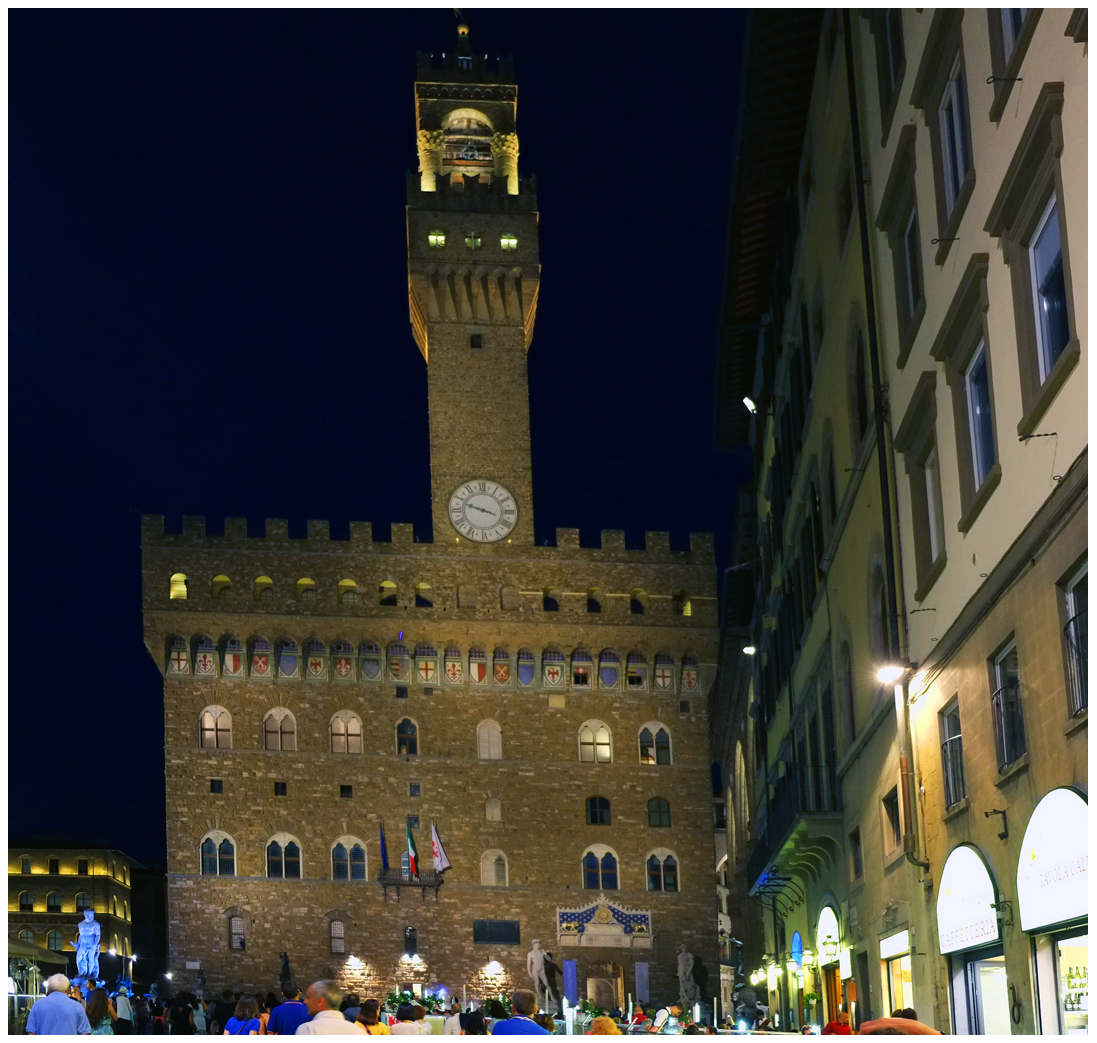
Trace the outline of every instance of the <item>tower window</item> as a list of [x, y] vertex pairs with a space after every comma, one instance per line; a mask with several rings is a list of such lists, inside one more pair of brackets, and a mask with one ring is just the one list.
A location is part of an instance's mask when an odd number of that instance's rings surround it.
[[507, 252], [517, 250], [518, 240], [516, 236], [503, 234], [500, 238], [500, 245], [502, 250]]
[[458, 56], [458, 67], [460, 71], [472, 71], [472, 58], [468, 56]]
[[274, 790], [275, 796], [287, 796], [287, 782], [276, 782], [274, 784]]
[[353, 797], [353, 784], [340, 784], [340, 797], [348, 799]]
[[482, 349], [482, 334], [476, 333], [471, 335], [471, 348], [476, 349]]
[[475, 233], [469, 233], [465, 238], [465, 242], [467, 249], [474, 250], [479, 250], [482, 245], [482, 239], [480, 235]]
[[223, 793], [223, 779], [210, 779], [210, 793], [219, 794]]
[[431, 248], [439, 248], [444, 247], [446, 240], [445, 232], [436, 230], [428, 233], [428, 242]]

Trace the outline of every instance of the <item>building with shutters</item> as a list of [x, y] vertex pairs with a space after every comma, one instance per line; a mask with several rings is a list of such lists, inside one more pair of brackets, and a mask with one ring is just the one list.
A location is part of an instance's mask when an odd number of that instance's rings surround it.
[[[328, 522], [309, 522], [306, 539], [290, 539], [286, 521], [267, 520], [264, 536], [248, 536], [246, 520], [184, 517], [181, 532], [169, 532], [158, 515], [142, 519], [145, 645], [164, 676], [170, 962], [177, 987], [268, 991], [277, 982], [284, 951], [299, 983], [330, 976], [373, 996], [398, 986], [481, 998], [528, 984], [524, 957], [534, 938], [577, 983], [577, 997], [623, 1007], [629, 994], [663, 1002], [678, 995], [676, 948], [684, 942], [717, 982], [712, 783], [707, 704], [719, 643], [712, 536], [692, 535], [688, 551], [671, 550], [667, 533], [649, 532], [643, 549], [626, 548], [623, 532], [603, 531], [599, 547], [580, 547], [578, 530], [558, 529], [554, 547], [534, 544], [526, 358], [539, 302], [538, 208], [534, 183], [519, 176], [513, 70], [473, 54], [465, 26], [442, 64], [420, 54], [415, 92], [419, 170], [407, 182], [408, 280], [412, 338], [424, 357], [429, 409], [434, 542], [417, 540], [409, 525], [393, 524], [391, 541], [374, 540], [369, 523], [350, 523], [349, 539], [331, 539]], [[439, 876], [430, 857], [433, 822], [452, 866]], [[384, 822], [387, 869], [379, 843]]]
[[[746, 778], [730, 795], [729, 822], [744, 818], [748, 829], [729, 833], [729, 858], [746, 861], [745, 889], [763, 916], [763, 940], [748, 962], [757, 991], [782, 1013], [782, 1027], [826, 1023], [845, 1005], [856, 1023], [909, 1006], [938, 1029], [959, 1034], [1085, 1032], [1088, 1026], [1087, 681], [1087, 338], [1086, 11], [1023, 9], [882, 9], [752, 17], [743, 136], [734, 205], [719, 390], [721, 438], [753, 447], [756, 478], [747, 531], [757, 547], [751, 630], [725, 634], [717, 718], [727, 722], [724, 759], [735, 741], [748, 748]], [[747, 648], [754, 649], [749, 679], [730, 684]]]

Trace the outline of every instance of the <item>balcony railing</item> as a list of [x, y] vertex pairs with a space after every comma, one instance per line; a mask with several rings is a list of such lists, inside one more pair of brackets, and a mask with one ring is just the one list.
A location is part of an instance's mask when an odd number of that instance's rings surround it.
[[963, 764], [962, 736], [955, 736], [945, 741], [941, 747], [946, 807], [953, 806], [966, 796], [966, 789]]
[[1003, 771], [1026, 752], [1026, 744], [1020, 694], [1020, 681], [1016, 680], [997, 690], [992, 697], [992, 709], [996, 748], [999, 772]]
[[376, 880], [382, 885], [386, 901], [388, 896], [388, 889], [394, 886], [399, 901], [401, 887], [419, 888], [425, 901], [425, 894], [428, 889], [433, 889], [437, 900], [439, 887], [444, 883], [442, 875], [433, 869], [421, 869], [417, 876], [398, 868], [380, 869]]
[[751, 887], [765, 870], [797, 819], [803, 814], [838, 812], [840, 808], [837, 789], [833, 782], [834, 770], [826, 764], [797, 769], [785, 777], [786, 783], [769, 802], [765, 828], [748, 860], [748, 874]]
[[1067, 646], [1067, 689], [1068, 705], [1071, 717], [1077, 716], [1088, 708], [1088, 683], [1087, 679], [1088, 659], [1087, 634], [1087, 611], [1083, 610], [1070, 619], [1063, 630]]

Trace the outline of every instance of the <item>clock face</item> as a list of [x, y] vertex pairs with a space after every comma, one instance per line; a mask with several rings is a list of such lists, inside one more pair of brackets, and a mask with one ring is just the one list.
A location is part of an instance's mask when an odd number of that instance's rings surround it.
[[449, 515], [451, 523], [460, 534], [473, 541], [480, 542], [494, 542], [507, 536], [514, 528], [517, 518], [517, 508], [514, 498], [504, 486], [489, 480], [475, 479], [464, 483], [455, 490], [449, 501]]

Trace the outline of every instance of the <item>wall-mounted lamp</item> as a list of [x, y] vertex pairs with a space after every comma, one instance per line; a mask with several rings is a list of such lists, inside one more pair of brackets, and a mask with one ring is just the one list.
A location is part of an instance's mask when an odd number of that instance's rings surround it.
[[497, 960], [492, 960], [485, 966], [485, 971], [488, 975], [497, 976], [502, 973], [503, 969], [502, 965]]
[[1004, 840], [1008, 838], [1008, 826], [1005, 810], [993, 809], [994, 810], [984, 812], [984, 817], [988, 818], [995, 815], [1000, 815], [1002, 822], [1002, 829], [998, 834], [999, 840]]
[[824, 953], [828, 958], [832, 958], [837, 955], [839, 946], [838, 940], [831, 935], [822, 940], [821, 947]]
[[756, 647], [752, 645], [747, 645], [743, 647], [742, 651], [744, 655], [752, 656], [756, 654]]

